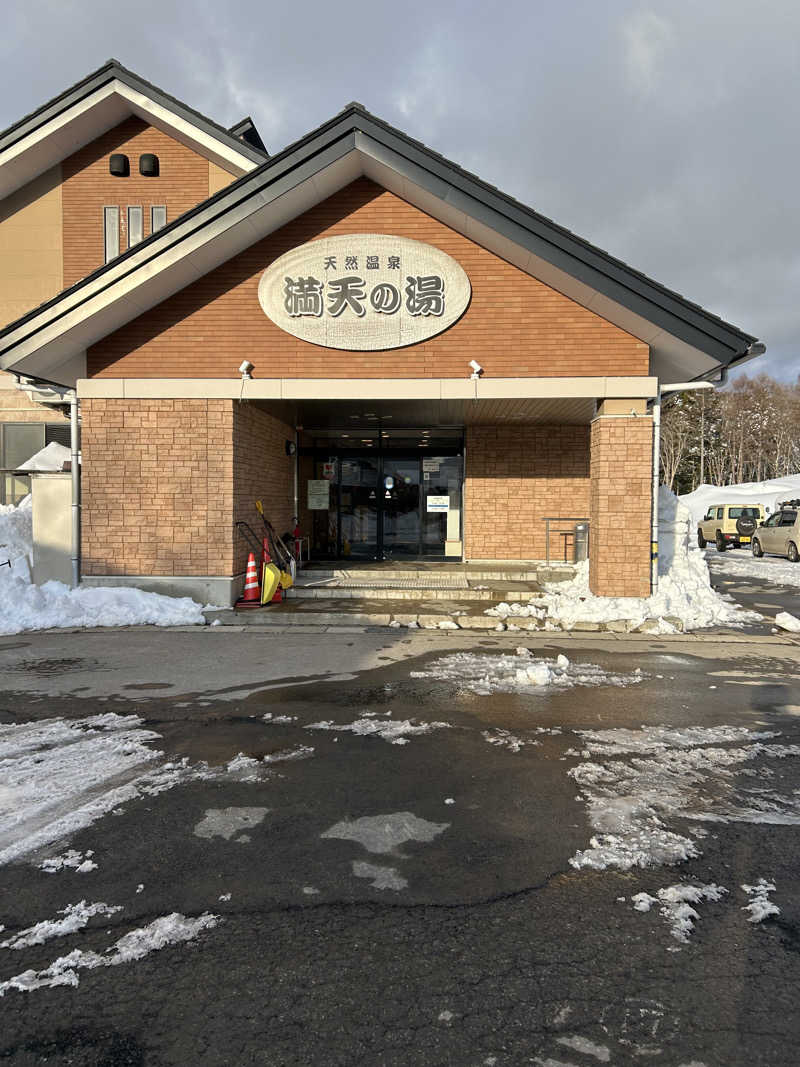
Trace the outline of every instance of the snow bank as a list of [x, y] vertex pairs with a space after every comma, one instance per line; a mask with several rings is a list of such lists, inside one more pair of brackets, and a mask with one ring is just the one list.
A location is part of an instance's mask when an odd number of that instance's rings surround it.
[[132, 588], [99, 588], [79, 587], [75, 590], [55, 580], [39, 586], [31, 584], [29, 562], [32, 550], [31, 505], [29, 496], [18, 507], [0, 506], [0, 565], [9, 559], [11, 567], [0, 566], [0, 635], [50, 628], [138, 625], [145, 624], [167, 626], [205, 623], [200, 605], [189, 598], [174, 598]]
[[777, 479], [773, 479], [760, 482], [740, 483], [721, 487], [703, 483], [692, 493], [681, 495], [680, 500], [689, 509], [692, 530], [696, 531], [698, 522], [712, 505], [729, 503], [736, 504], [761, 504], [771, 513], [776, 509], [776, 505], [786, 499], [800, 498], [800, 473]]
[[589, 562], [579, 564], [576, 576], [572, 581], [551, 586], [543, 595], [533, 598], [527, 605], [503, 603], [487, 610], [486, 614], [509, 620], [524, 617], [539, 619], [546, 628], [572, 629], [579, 623], [605, 623], [624, 620], [631, 630], [649, 620], [656, 620], [652, 632], [665, 633], [721, 625], [740, 625], [761, 619], [757, 613], [745, 611], [712, 590], [708, 568], [704, 556], [692, 543], [688, 510], [668, 488], [662, 486], [659, 495], [659, 581], [656, 595], [646, 598], [615, 598], [594, 596], [589, 589]]

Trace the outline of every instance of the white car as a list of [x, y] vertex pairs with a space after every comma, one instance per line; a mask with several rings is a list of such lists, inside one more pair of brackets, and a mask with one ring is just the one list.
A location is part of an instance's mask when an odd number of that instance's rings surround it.
[[751, 544], [752, 552], [755, 557], [771, 554], [787, 557], [792, 563], [800, 562], [800, 508], [783, 508], [759, 525], [753, 536]]

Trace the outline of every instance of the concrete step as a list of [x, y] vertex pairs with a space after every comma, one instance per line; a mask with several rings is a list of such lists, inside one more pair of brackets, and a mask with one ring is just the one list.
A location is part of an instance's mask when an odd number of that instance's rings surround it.
[[419, 586], [429, 583], [446, 585], [451, 588], [464, 588], [471, 583], [493, 581], [528, 582], [553, 582], [569, 580], [575, 575], [574, 565], [540, 563], [518, 565], [440, 564], [427, 567], [401, 566], [385, 564], [343, 566], [312, 564], [301, 568], [297, 576], [297, 584], [302, 585], [331, 580], [372, 583], [392, 581], [412, 581]]
[[520, 583], [515, 587], [509, 587], [507, 583], [493, 583], [481, 588], [461, 588], [434, 586], [423, 584], [376, 584], [366, 585], [333, 581], [329, 584], [311, 585], [304, 586], [297, 584], [290, 589], [289, 600], [357, 599], [419, 601], [453, 601], [498, 603], [502, 601], [527, 601], [541, 591], [541, 587], [531, 583]]

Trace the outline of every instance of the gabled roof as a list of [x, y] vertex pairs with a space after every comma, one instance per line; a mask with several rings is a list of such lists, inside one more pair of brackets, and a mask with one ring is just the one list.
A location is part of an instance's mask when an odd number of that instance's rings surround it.
[[0, 134], [0, 199], [130, 116], [135, 114], [238, 176], [246, 173], [262, 163], [268, 154], [252, 140], [228, 130], [111, 59], [100, 68], [11, 126]]
[[0, 332], [0, 366], [44, 377], [87, 347], [363, 175], [367, 177], [651, 345], [651, 373], [671, 381], [709, 376], [754, 354], [755, 338], [687, 300], [512, 198], [366, 111], [361, 104], [352, 103], [336, 116], [151, 237]]
[[266, 158], [269, 155], [262, 139], [251, 117], [247, 116], [230, 128], [229, 132], [238, 139], [243, 140], [263, 153]]

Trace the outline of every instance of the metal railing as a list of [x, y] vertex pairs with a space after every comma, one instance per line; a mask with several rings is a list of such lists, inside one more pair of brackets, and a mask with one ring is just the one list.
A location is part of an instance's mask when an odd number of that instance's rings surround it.
[[545, 522], [546, 552], [546, 561], [550, 563], [551, 523], [572, 524], [568, 526], [553, 527], [553, 532], [558, 533], [562, 540], [563, 558], [560, 562], [572, 562], [568, 555], [568, 549], [572, 547], [572, 553], [574, 557], [575, 539], [575, 526], [581, 524], [585, 524], [587, 528], [587, 546], [589, 531], [589, 519], [585, 517], [544, 517], [541, 521]]

